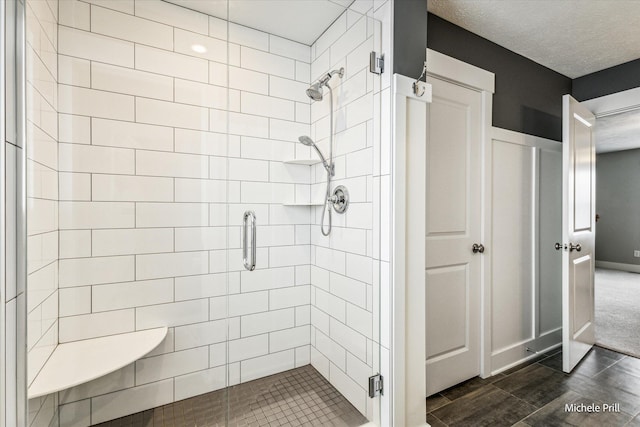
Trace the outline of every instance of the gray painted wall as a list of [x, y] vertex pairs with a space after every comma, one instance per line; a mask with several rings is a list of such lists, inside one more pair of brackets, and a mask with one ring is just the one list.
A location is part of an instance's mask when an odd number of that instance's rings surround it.
[[[432, 49], [495, 73], [496, 77], [496, 92], [493, 99], [493, 124], [499, 127], [561, 141], [562, 95], [570, 93], [579, 101], [586, 100], [634, 88], [640, 87], [640, 59], [632, 61], [574, 79], [573, 80], [432, 14], [428, 14], [428, 27], [420, 14], [414, 14], [410, 20], [397, 18], [404, 15], [397, 10], [405, 1], [396, 0], [396, 30], [394, 48], [399, 49], [412, 33], [412, 46], [417, 42], [415, 34], [421, 34], [424, 29], [428, 29], [428, 46]], [[412, 63], [409, 55], [401, 56], [396, 55], [394, 59], [410, 69], [417, 68], [420, 64]], [[404, 52], [411, 53], [416, 51], [407, 47]], [[403, 6], [404, 12], [410, 12], [410, 8]], [[414, 0], [405, 0], [410, 4]]]
[[398, 73], [410, 77], [417, 78], [420, 74], [423, 68], [423, 64], [426, 58], [427, 34], [427, 0], [396, 0], [393, 4], [394, 8], [393, 63], [393, 73]]
[[635, 60], [574, 79], [572, 83], [572, 94], [577, 100], [581, 101], [599, 97], [638, 87], [640, 87], [640, 59]]
[[502, 128], [555, 140], [562, 141], [562, 96], [571, 93], [571, 79], [531, 60], [468, 31], [429, 12], [428, 17], [428, 47], [434, 50], [489, 71], [495, 73], [495, 93], [493, 97], [493, 125]]
[[640, 149], [598, 154], [596, 160], [596, 211], [601, 217], [597, 224], [596, 233], [596, 260], [604, 261], [628, 264], [640, 264], [640, 258], [633, 258], [633, 250], [640, 250]]

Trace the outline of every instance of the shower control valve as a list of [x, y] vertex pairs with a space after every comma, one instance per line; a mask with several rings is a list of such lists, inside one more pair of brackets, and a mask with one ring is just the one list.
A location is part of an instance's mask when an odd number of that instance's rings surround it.
[[347, 189], [345, 186], [339, 185], [334, 190], [333, 195], [328, 198], [328, 202], [332, 204], [335, 211], [341, 214], [347, 210], [349, 202], [349, 194]]

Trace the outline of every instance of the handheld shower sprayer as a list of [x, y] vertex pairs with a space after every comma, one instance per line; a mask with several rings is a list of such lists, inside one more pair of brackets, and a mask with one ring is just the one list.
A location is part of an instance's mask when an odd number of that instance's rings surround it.
[[304, 135], [299, 137], [299, 142], [307, 146], [313, 147], [321, 159], [324, 167], [331, 176], [335, 176], [334, 166], [333, 162], [328, 163], [326, 159], [314, 141], [308, 136]]

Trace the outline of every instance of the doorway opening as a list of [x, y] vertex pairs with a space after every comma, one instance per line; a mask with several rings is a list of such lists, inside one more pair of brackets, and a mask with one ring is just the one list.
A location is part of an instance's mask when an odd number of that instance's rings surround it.
[[640, 241], [640, 168], [640, 108], [620, 113], [601, 116], [597, 119], [596, 134], [596, 212], [598, 216], [596, 231], [595, 312], [595, 337], [597, 345], [640, 358], [640, 312], [636, 309], [640, 303]]

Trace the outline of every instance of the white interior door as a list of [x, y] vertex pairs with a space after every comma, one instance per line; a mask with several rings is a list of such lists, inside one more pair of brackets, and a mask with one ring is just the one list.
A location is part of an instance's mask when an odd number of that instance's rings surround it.
[[426, 370], [427, 396], [480, 374], [480, 293], [482, 252], [472, 252], [473, 244], [481, 244], [481, 167], [482, 143], [482, 93], [435, 78], [430, 77], [427, 81], [432, 84], [433, 98], [429, 113], [426, 164], [426, 335]]
[[570, 372], [592, 347], [595, 341], [594, 334], [594, 312], [595, 220], [595, 143], [594, 136], [595, 116], [586, 108], [569, 95], [564, 95], [563, 100], [563, 245], [562, 279], [563, 293], [563, 371]]

